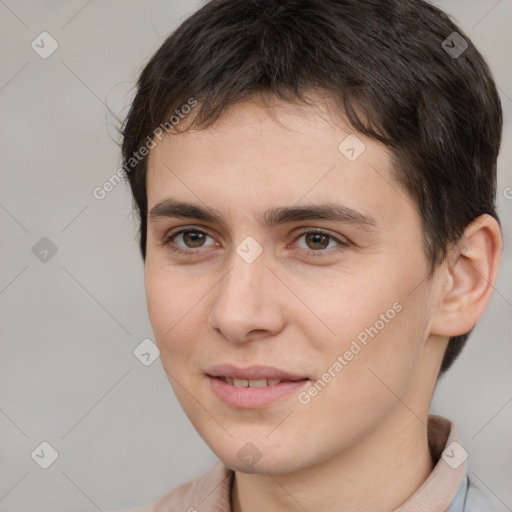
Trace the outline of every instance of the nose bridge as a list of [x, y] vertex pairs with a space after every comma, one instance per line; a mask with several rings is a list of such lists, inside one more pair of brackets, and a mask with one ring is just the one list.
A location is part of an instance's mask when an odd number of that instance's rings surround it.
[[236, 306], [236, 304], [245, 304], [245, 307], [256, 307], [259, 300], [258, 282], [260, 286], [264, 278], [262, 275], [262, 270], [266, 270], [260, 261], [259, 263], [248, 264], [243, 261], [236, 261], [239, 257], [235, 256], [230, 272], [226, 275], [221, 287], [222, 291], [223, 299], [234, 302], [231, 307]]
[[269, 278], [273, 276], [267, 267], [266, 259], [263, 254], [250, 262], [245, 259], [237, 253], [233, 253], [230, 268], [218, 285], [210, 317], [211, 326], [222, 332], [225, 337], [233, 341], [246, 341], [249, 334], [255, 331], [270, 333], [274, 333], [282, 327], [282, 320], [279, 310], [276, 306], [272, 288], [269, 284]]

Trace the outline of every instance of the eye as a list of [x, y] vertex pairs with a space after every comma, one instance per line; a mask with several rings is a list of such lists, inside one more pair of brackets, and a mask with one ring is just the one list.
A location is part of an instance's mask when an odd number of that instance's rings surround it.
[[[297, 239], [296, 246], [301, 249], [307, 250], [311, 253], [331, 252], [331, 249], [342, 249], [345, 247], [349, 246], [349, 242], [343, 239], [334, 236], [329, 233], [321, 231], [311, 231], [311, 230], [302, 233]], [[303, 240], [303, 242], [299, 241]]]
[[[216, 245], [216, 243], [210, 235], [203, 231], [198, 229], [182, 229], [180, 231], [168, 234], [163, 243], [169, 246], [173, 251], [188, 254], [195, 251], [193, 250], [203, 247], [207, 247], [212, 245]], [[208, 244], [206, 243], [209, 238], [213, 243]]]
[[[341, 237], [335, 236], [327, 232], [310, 229], [299, 234], [294, 243], [295, 247], [306, 252], [306, 257], [315, 257], [329, 254], [333, 251], [340, 250], [351, 245], [348, 241]], [[188, 255], [201, 254], [197, 249], [210, 247], [214, 247], [219, 245], [208, 233], [200, 229], [194, 228], [184, 228], [178, 231], [169, 233], [161, 243], [167, 246], [174, 252]]]

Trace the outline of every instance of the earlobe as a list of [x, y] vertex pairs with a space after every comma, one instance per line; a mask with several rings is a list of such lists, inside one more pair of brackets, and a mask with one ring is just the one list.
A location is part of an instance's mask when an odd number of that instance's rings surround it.
[[467, 226], [459, 242], [451, 249], [446, 265], [446, 279], [431, 326], [431, 334], [450, 337], [465, 334], [471, 330], [485, 311], [493, 291], [498, 272], [502, 249], [502, 240], [500, 227], [496, 219], [484, 213]]

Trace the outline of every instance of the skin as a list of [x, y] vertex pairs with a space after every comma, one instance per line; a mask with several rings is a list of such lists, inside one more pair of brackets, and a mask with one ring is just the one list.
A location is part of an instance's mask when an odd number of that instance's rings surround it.
[[[149, 152], [147, 181], [148, 209], [169, 198], [219, 210], [223, 223], [149, 215], [145, 280], [149, 315], [167, 376], [188, 418], [213, 451], [236, 474], [231, 495], [233, 512], [316, 510], [359, 510], [391, 511], [403, 504], [420, 486], [434, 467], [428, 449], [426, 425], [429, 407], [448, 337], [468, 331], [483, 313], [495, 281], [502, 244], [498, 225], [490, 216], [482, 216], [468, 227], [463, 242], [450, 249], [449, 258], [428, 278], [428, 264], [423, 249], [421, 221], [413, 202], [392, 177], [390, 155], [381, 144], [357, 134], [367, 149], [352, 163], [337, 148], [353, 129], [330, 117], [324, 107], [296, 106], [276, 100], [271, 109], [255, 99], [234, 105], [210, 128], [169, 135]], [[396, 302], [403, 307], [308, 404], [300, 403], [295, 392], [259, 409], [239, 409], [224, 404], [212, 393], [206, 371], [215, 364], [226, 363], [244, 367], [254, 364], [269, 365], [318, 380], [348, 348], [359, 333], [374, 324]], [[263, 212], [270, 208], [319, 204], [329, 200], [370, 216], [377, 222], [371, 231], [345, 222], [320, 220], [296, 221], [268, 228], [262, 220]], [[262, 247], [263, 253], [250, 265], [236, 253], [236, 247], [249, 235]], [[253, 466], [239, 459], [237, 453], [248, 441], [255, 445], [262, 457]], [[317, 228], [329, 236], [312, 241], [302, 232]], [[207, 233], [200, 245], [189, 242], [197, 229]], [[190, 236], [171, 236], [186, 226]], [[173, 252], [172, 246], [186, 250], [186, 255]], [[334, 239], [350, 242], [341, 247]]]

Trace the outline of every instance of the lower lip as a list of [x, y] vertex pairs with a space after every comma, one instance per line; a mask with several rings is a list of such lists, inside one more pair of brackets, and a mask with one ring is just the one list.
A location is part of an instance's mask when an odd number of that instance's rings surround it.
[[285, 381], [272, 386], [256, 387], [238, 387], [227, 383], [220, 378], [208, 377], [211, 383], [212, 390], [219, 399], [225, 403], [234, 407], [248, 409], [264, 407], [270, 404], [280, 398], [295, 392], [296, 393], [308, 383], [309, 379], [297, 381]]

